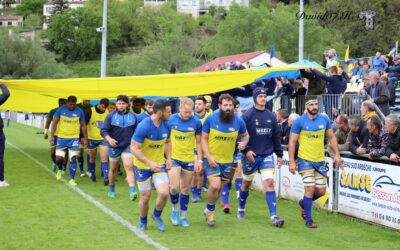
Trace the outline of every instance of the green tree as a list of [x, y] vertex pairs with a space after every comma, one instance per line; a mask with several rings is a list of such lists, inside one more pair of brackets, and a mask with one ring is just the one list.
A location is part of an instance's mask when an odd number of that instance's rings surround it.
[[[345, 43], [350, 45], [350, 56], [354, 57], [374, 56], [376, 51], [380, 51], [384, 54], [388, 53], [391, 48], [396, 41], [400, 40], [400, 21], [398, 17], [400, 12], [400, 0], [385, 1], [379, 0], [372, 0], [368, 1], [358, 0], [353, 1], [337, 0], [329, 0], [327, 1], [321, 1], [321, 3], [313, 8], [314, 12], [318, 12], [322, 13], [329, 12], [336, 13], [336, 19], [328, 18], [320, 21], [321, 25], [325, 26], [334, 33], [340, 33]], [[374, 26], [372, 30], [365, 30], [366, 20], [359, 17], [359, 13], [366, 10], [371, 10], [377, 12], [373, 19]], [[345, 13], [351, 13], [350, 18], [345, 17]]]
[[36, 14], [29, 14], [31, 15], [27, 16], [23, 24], [24, 27], [33, 30], [41, 27], [42, 21], [41, 16], [40, 16]]
[[20, 15], [26, 17], [32, 14], [37, 14], [35, 15], [43, 16], [43, 5], [48, 1], [46, 0], [25, 0], [27, 1], [22, 1], [22, 3], [16, 6], [15, 13], [16, 15]]
[[72, 77], [73, 75], [64, 65], [56, 62], [52, 53], [45, 50], [41, 45], [39, 41], [33, 41], [29, 39], [21, 39], [16, 35], [10, 35], [6, 32], [0, 32], [0, 51], [0, 78], [12, 78], [16, 79], [23, 78], [59, 78]]

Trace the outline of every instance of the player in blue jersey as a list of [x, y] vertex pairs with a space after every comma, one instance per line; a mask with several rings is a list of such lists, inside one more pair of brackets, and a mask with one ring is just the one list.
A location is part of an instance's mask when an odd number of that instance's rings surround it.
[[[299, 203], [301, 207], [302, 215], [306, 222], [306, 227], [311, 228], [318, 228], [312, 217], [312, 205], [313, 201], [324, 195], [326, 191], [327, 173], [325, 162], [325, 152], [324, 148], [325, 136], [327, 136], [334, 153], [334, 162], [337, 167], [343, 168], [343, 163], [340, 157], [337, 141], [330, 124], [329, 118], [325, 115], [318, 113], [318, 99], [314, 96], [306, 96], [306, 112], [294, 122], [291, 128], [288, 150], [290, 159], [289, 170], [294, 175], [297, 169], [302, 178], [304, 185], [304, 197]], [[299, 142], [298, 159], [295, 161], [295, 149], [297, 141]]]
[[53, 119], [53, 125], [51, 131], [51, 136], [50, 143], [54, 144], [55, 138], [55, 132], [58, 131], [58, 134], [56, 148], [56, 162], [59, 169], [56, 174], [56, 179], [60, 181], [62, 173], [62, 167], [66, 153], [65, 150], [68, 149], [70, 163], [69, 167], [70, 173], [70, 179], [69, 184], [75, 186], [77, 185], [74, 179], [77, 165], [77, 157], [79, 156], [80, 132], [82, 132], [83, 137], [80, 142], [85, 146], [87, 142], [87, 133], [85, 120], [83, 112], [76, 106], [77, 99], [74, 95], [67, 98], [67, 104], [59, 108], [55, 113]]
[[161, 215], [164, 207], [168, 199], [169, 188], [167, 171], [171, 168], [172, 163], [171, 154], [170, 129], [167, 122], [171, 113], [171, 104], [165, 100], [158, 100], [154, 102], [153, 110], [153, 114], [149, 117], [143, 120], [138, 126], [131, 140], [131, 150], [135, 157], [134, 163], [135, 173], [140, 193], [139, 209], [140, 211], [140, 230], [147, 230], [147, 218], [149, 207], [149, 203], [151, 195], [151, 181], [157, 190], [157, 197], [155, 206], [152, 217], [155, 221], [159, 230], [164, 232], [165, 228]]
[[153, 112], [153, 109], [154, 101], [150, 99], [145, 101], [145, 107], [144, 105], [145, 112], [142, 113], [137, 116], [138, 122], [139, 123], [146, 118], [151, 116]]
[[207, 205], [204, 212], [208, 226], [215, 226], [215, 205], [220, 195], [222, 186], [229, 180], [230, 176], [234, 153], [236, 146], [236, 142], [239, 134], [241, 137], [241, 141], [237, 144], [238, 150], [243, 150], [248, 142], [249, 138], [244, 121], [239, 117], [234, 114], [233, 97], [228, 94], [222, 94], [219, 98], [219, 111], [208, 116], [205, 121], [202, 128], [202, 137], [201, 141], [203, 152], [206, 157], [204, 164], [205, 173], [209, 181], [209, 187], [207, 193]]
[[[193, 178], [193, 173], [201, 171], [202, 165], [202, 160], [194, 161], [193, 145], [197, 143], [197, 155], [199, 159], [202, 159], [202, 154], [200, 141], [201, 137], [201, 123], [199, 119], [192, 115], [192, 111], [194, 103], [191, 99], [185, 97], [181, 100], [179, 108], [179, 113], [172, 115], [168, 123], [171, 130], [172, 158], [172, 168], [168, 173], [170, 185], [170, 197], [173, 208], [171, 218], [172, 224], [176, 226], [180, 224], [184, 227], [188, 227], [189, 225], [186, 215], [189, 201], [189, 190], [190, 184]], [[179, 215], [178, 203], [180, 203], [180, 213]]]
[[[58, 101], [58, 107], [55, 108], [49, 111], [45, 124], [44, 137], [45, 140], [48, 140], [48, 134], [51, 122], [52, 122], [54, 115], [58, 108], [59, 108], [67, 103], [67, 99], [63, 98], [59, 98]], [[56, 154], [57, 135], [57, 130], [55, 133], [54, 143], [52, 144], [50, 144], [51, 150], [50, 150], [52, 162], [53, 162], [52, 167], [52, 172], [56, 172], [57, 167], [56, 164], [56, 157], [55, 152]], [[63, 166], [63, 170], [64, 168], [66, 166]]]
[[276, 154], [278, 167], [281, 167], [283, 152], [281, 146], [281, 131], [274, 114], [266, 108], [267, 100], [267, 93], [265, 88], [256, 88], [253, 92], [253, 97], [255, 105], [247, 111], [242, 117], [246, 124], [250, 137], [249, 143], [245, 149], [242, 164], [243, 179], [241, 189], [239, 196], [239, 204], [237, 216], [239, 220], [244, 220], [245, 216], [245, 206], [251, 184], [256, 172], [261, 172], [262, 182], [265, 192], [265, 197], [269, 210], [271, 223], [278, 227], [282, 227], [284, 223], [284, 219], [280, 219], [277, 215], [276, 203], [275, 180], [275, 174], [274, 153]]
[[[206, 185], [207, 179], [205, 175], [204, 174], [204, 168], [203, 168], [199, 171], [194, 173], [194, 177], [192, 183], [192, 202], [199, 202], [203, 201], [201, 194], [203, 186], [206, 190]], [[210, 113], [206, 113], [206, 106], [207, 102], [204, 96], [197, 96], [195, 100], [194, 109], [194, 116], [198, 118], [201, 122], [201, 124], [203, 124], [205, 120]], [[197, 156], [197, 144], [194, 145], [195, 149], [195, 157], [194, 161], [196, 162], [200, 161], [204, 161], [202, 159]]]
[[108, 143], [108, 150], [110, 170], [108, 175], [109, 185], [109, 191], [108, 196], [114, 199], [116, 195], [115, 188], [115, 183], [117, 171], [121, 159], [126, 172], [126, 178], [129, 188], [129, 196], [132, 201], [137, 200], [137, 193], [135, 187], [135, 178], [133, 170], [133, 156], [130, 151], [130, 139], [134, 132], [137, 125], [137, 120], [135, 115], [129, 111], [129, 98], [125, 95], [119, 95], [117, 98], [116, 109], [108, 114], [105, 119], [101, 131], [101, 135]]
[[[242, 152], [240, 152], [236, 147], [234, 154], [234, 160], [232, 166], [231, 174], [228, 182], [223, 186], [221, 194], [221, 205], [223, 208], [225, 213], [229, 213], [231, 208], [230, 202], [229, 201], [229, 197], [233, 179], [235, 178], [235, 186], [237, 197], [238, 198], [242, 183], [242, 179], [241, 175], [242, 169]], [[239, 115], [240, 104], [239, 101], [235, 99], [234, 101], [234, 105], [235, 115]], [[238, 143], [240, 140], [240, 135], [238, 138]]]

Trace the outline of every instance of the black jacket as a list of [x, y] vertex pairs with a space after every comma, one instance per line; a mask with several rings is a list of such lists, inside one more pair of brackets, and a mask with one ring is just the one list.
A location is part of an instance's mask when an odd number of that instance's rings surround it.
[[309, 81], [308, 89], [307, 91], [307, 95], [318, 95], [325, 94], [325, 87], [326, 83], [321, 78], [317, 77], [314, 73], [301, 69], [300, 72], [302, 77], [307, 78]]
[[393, 153], [398, 154], [396, 155], [400, 156], [400, 128], [397, 128], [396, 132], [392, 134], [393, 133], [389, 133], [388, 136], [389, 142], [388, 140], [388, 145], [386, 149], [386, 156], [390, 158], [390, 155]]
[[353, 154], [357, 154], [356, 150], [361, 144], [363, 148], [367, 148], [368, 143], [369, 139], [369, 132], [367, 128], [365, 120], [364, 122], [363, 120], [357, 132], [353, 132], [350, 144], [350, 150]]
[[[387, 85], [380, 82], [378, 82], [375, 88], [375, 95], [374, 102], [385, 116], [389, 115], [390, 113], [389, 105], [390, 95]], [[367, 87], [369, 88], [366, 88], [368, 94], [372, 97], [371, 94], [371, 86]]]

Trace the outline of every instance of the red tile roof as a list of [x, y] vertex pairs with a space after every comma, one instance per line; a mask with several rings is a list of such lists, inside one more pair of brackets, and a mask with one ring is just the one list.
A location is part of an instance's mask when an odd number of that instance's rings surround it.
[[261, 51], [260, 51], [248, 53], [233, 55], [223, 57], [219, 57], [210, 62], [204, 64], [193, 69], [194, 72], [202, 72], [206, 71], [207, 66], [214, 69], [220, 64], [224, 64], [227, 62], [234, 62], [238, 61], [242, 63], [242, 64], [266, 52], [265, 50]]

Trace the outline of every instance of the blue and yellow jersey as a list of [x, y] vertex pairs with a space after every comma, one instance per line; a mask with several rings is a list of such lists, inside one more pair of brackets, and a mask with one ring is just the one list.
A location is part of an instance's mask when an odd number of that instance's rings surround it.
[[304, 114], [296, 120], [293, 124], [291, 128], [291, 132], [299, 135], [299, 151], [298, 156], [303, 159], [314, 162], [320, 162], [325, 160], [324, 142], [326, 129], [332, 129], [329, 119], [326, 115], [318, 114], [316, 118], [312, 120], [306, 115], [308, 114]]
[[[200, 120], [201, 124], [204, 124], [205, 119], [212, 113], [206, 113], [202, 116], [197, 115], [194, 111], [193, 114], [193, 115]], [[194, 149], [197, 149], [197, 144], [195, 140], [194, 143]]]
[[243, 134], [247, 132], [245, 124], [243, 120], [239, 117], [236, 114], [232, 123], [223, 123], [219, 118], [219, 112], [215, 112], [208, 116], [203, 124], [202, 131], [209, 135], [208, 142], [209, 152], [215, 159], [219, 163], [232, 163], [237, 140], [238, 134]]
[[191, 146], [196, 143], [196, 135], [201, 135], [201, 129], [202, 125], [199, 119], [194, 116], [190, 116], [189, 120], [185, 121], [180, 118], [179, 114], [173, 114], [170, 118], [168, 124], [171, 130], [172, 155], [172, 159], [177, 160], [184, 162], [192, 162], [194, 158], [193, 150]]
[[146, 118], [151, 117], [145, 112], [142, 113], [137, 116], [137, 119], [138, 123], [139, 123], [145, 119]]
[[[145, 119], [139, 124], [134, 133], [131, 140], [142, 144], [141, 149], [142, 153], [150, 160], [161, 164], [165, 164], [164, 154], [165, 142], [170, 136], [170, 130], [167, 122], [162, 122], [159, 127], [155, 126], [151, 118], [150, 117]], [[134, 165], [141, 169], [150, 169], [150, 167], [145, 164], [137, 159], [134, 159]]]
[[[54, 115], [59, 108], [58, 106], [57, 108], [55, 108], [49, 111], [48, 116], [47, 114], [47, 118], [52, 120], [54, 116]], [[57, 126], [56, 130], [54, 135], [57, 136], [58, 134], [59, 126]]]
[[66, 105], [64, 105], [58, 109], [54, 115], [54, 118], [59, 120], [57, 127], [58, 133], [58, 137], [63, 138], [79, 138], [80, 130], [80, 122], [83, 122], [85, 118], [82, 110], [76, 107], [74, 110], [69, 110]]
[[101, 135], [100, 131], [103, 126], [104, 121], [109, 112], [107, 110], [103, 113], [99, 113], [97, 112], [95, 107], [92, 107], [91, 109], [91, 113], [89, 123], [88, 121], [87, 127], [88, 139], [91, 140], [102, 140], [104, 139]]

